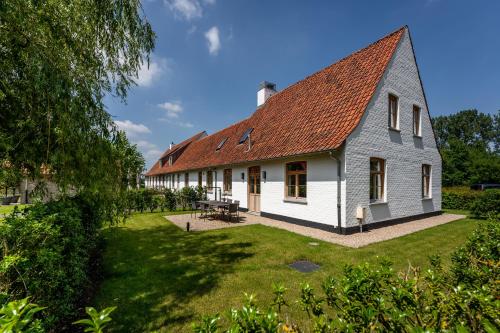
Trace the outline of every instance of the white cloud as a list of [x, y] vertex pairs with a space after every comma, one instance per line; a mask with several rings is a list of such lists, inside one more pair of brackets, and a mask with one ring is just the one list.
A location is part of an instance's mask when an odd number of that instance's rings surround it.
[[211, 28], [205, 33], [206, 40], [207, 38], [209, 53], [212, 55], [217, 55], [219, 50], [220, 50], [221, 46], [219, 35], [219, 29], [215, 26]]
[[195, 126], [192, 123], [188, 122], [179, 122], [176, 124], [180, 126], [181, 127], [188, 128], [192, 128]]
[[158, 149], [150, 149], [152, 150], [148, 150], [145, 152], [143, 154], [146, 160], [151, 160], [155, 161], [158, 160], [163, 152], [164, 151], [162, 151]]
[[175, 14], [179, 15], [188, 21], [193, 19], [202, 17], [203, 11], [202, 13], [202, 8], [198, 0], [164, 0], [164, 2]]
[[128, 120], [122, 121], [118, 120], [114, 122], [118, 127], [120, 130], [125, 131], [128, 136], [132, 137], [136, 136], [140, 134], [146, 134], [151, 133], [151, 130], [146, 126], [142, 124], [138, 124], [131, 122], [133, 121]]
[[137, 78], [136, 83], [140, 86], [144, 87], [148, 87], [152, 85], [160, 76], [168, 70], [167, 61], [165, 58], [156, 58], [150, 60], [149, 67], [146, 62], [142, 64], [141, 68], [139, 69]]
[[166, 111], [166, 117], [169, 118], [178, 118], [179, 114], [183, 112], [183, 108], [180, 101], [178, 101], [168, 102], [168, 101], [157, 105], [159, 106], [158, 107]]

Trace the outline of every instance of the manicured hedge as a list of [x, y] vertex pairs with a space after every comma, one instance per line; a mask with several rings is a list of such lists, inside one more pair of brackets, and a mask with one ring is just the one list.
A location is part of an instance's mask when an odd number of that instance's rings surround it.
[[446, 187], [442, 189], [442, 207], [445, 209], [453, 209], [470, 210], [475, 200], [481, 196], [482, 192], [480, 191], [474, 191], [467, 187], [452, 187], [446, 188]]
[[485, 191], [472, 203], [471, 208], [471, 212], [473, 216], [484, 219], [489, 218], [496, 218], [500, 217], [500, 189], [490, 189]]

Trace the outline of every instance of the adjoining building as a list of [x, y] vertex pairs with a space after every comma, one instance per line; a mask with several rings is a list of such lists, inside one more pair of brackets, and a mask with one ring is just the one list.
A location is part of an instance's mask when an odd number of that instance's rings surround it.
[[179, 189], [186, 186], [206, 185], [212, 198], [221, 195], [240, 201], [240, 208], [272, 218], [342, 233], [357, 232], [359, 222], [369, 226], [387, 225], [441, 213], [441, 157], [437, 148], [424, 92], [408, 28], [406, 26], [279, 92], [273, 83], [263, 82], [257, 93], [257, 109], [250, 117], [210, 135], [203, 131], [176, 145], [171, 145], [146, 174], [146, 187], [165, 187]]

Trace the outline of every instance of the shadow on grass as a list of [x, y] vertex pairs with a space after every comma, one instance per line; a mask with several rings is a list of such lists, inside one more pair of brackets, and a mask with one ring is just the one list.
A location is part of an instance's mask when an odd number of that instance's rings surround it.
[[230, 242], [225, 234], [212, 235], [208, 233], [188, 233], [180, 230], [175, 226], [168, 224], [145, 229], [115, 228], [106, 230], [107, 247], [105, 262], [104, 282], [97, 298], [98, 306], [119, 306], [112, 316], [112, 331], [128, 332], [156, 330], [175, 323], [182, 323], [195, 320], [193, 311], [186, 305], [194, 298], [202, 296], [216, 287], [221, 277], [234, 271], [234, 265], [243, 259], [254, 255], [249, 250], [252, 244], [248, 242]]

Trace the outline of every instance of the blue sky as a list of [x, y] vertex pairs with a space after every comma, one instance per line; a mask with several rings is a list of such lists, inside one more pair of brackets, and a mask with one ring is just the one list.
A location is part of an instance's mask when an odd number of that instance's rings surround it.
[[280, 90], [378, 39], [404, 25], [409, 25], [430, 109], [432, 116], [449, 114], [467, 108], [476, 108], [483, 112], [494, 113], [500, 108], [500, 1], [462, 1], [440, 0], [400, 1], [313, 1], [285, 0], [281, 1], [235, 0], [145, 0], [143, 4], [145, 12], [157, 35], [156, 45], [149, 68], [143, 66], [137, 80], [138, 86], [131, 89], [126, 105], [109, 97], [105, 103], [117, 123], [144, 154], [149, 168], [171, 141], [178, 142], [202, 130], [211, 133], [249, 116], [255, 109], [257, 85], [264, 80], [274, 82]]

